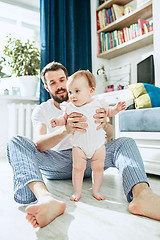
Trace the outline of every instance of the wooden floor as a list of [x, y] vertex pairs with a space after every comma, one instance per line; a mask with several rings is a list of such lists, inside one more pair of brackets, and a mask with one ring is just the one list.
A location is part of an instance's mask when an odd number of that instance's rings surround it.
[[[68, 199], [73, 192], [71, 180], [59, 181], [46, 181], [47, 186], [57, 199], [65, 201], [67, 206], [66, 212], [47, 226], [41, 229], [33, 229], [32, 227], [25, 218], [25, 206], [15, 203], [13, 199], [12, 171], [7, 161], [5, 160], [0, 162], [0, 240], [8, 240], [12, 239], [19, 240], [97, 240], [101, 239], [116, 240], [160, 240], [160, 222], [142, 217], [129, 214], [127, 206], [128, 204], [125, 198], [119, 177], [118, 172], [112, 169], [105, 172], [104, 176], [104, 180], [101, 192], [106, 196], [106, 200], [100, 202], [94, 199], [91, 195], [91, 179], [85, 179], [83, 189], [82, 197], [79, 202], [72, 202]], [[160, 177], [149, 176], [149, 181], [152, 189], [155, 193], [160, 194]]]

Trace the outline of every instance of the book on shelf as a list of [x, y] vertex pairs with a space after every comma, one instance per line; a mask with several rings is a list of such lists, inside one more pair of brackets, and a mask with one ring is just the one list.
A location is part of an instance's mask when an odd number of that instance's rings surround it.
[[149, 25], [149, 21], [148, 21], [144, 19], [138, 19], [138, 23], [140, 31], [140, 32], [141, 35], [145, 34], [144, 25], [145, 24]]
[[118, 38], [118, 31], [116, 30], [115, 29], [114, 34], [115, 46], [118, 46], [119, 45]]
[[153, 31], [153, 25], [149, 24], [143, 24], [144, 30], [144, 34], [148, 34], [146, 33]]
[[118, 19], [123, 16], [124, 16], [124, 14], [125, 6], [114, 4], [112, 5], [116, 18], [117, 19]]
[[97, 31], [98, 31], [106, 26], [116, 20], [116, 17], [113, 9], [112, 7], [110, 8], [99, 10], [100, 11], [96, 12], [97, 26]]
[[126, 15], [132, 11], [133, 10], [132, 7], [128, 6], [127, 7], [122, 5], [113, 4], [112, 9], [113, 7], [113, 14], [114, 14], [116, 19], [118, 19], [125, 15]]
[[126, 7], [121, 5], [113, 4], [112, 7], [108, 8], [104, 8], [96, 12], [97, 26], [97, 31], [98, 31], [103, 28], [109, 24], [113, 22], [119, 18], [127, 14], [131, 11], [132, 11], [132, 8], [130, 7]]
[[97, 31], [100, 30], [101, 27], [100, 26], [99, 13], [100, 12], [96, 12], [96, 17], [97, 27]]
[[100, 33], [98, 33], [98, 53], [100, 54], [101, 53], [100, 40]]
[[112, 17], [111, 8], [108, 9], [108, 10], [110, 23], [114, 22], [113, 21]]
[[106, 10], [107, 22], [108, 25], [110, 23], [109, 12], [107, 8]]
[[116, 19], [113, 9], [113, 7], [111, 7], [111, 13], [112, 21], [113, 23]]
[[148, 21], [147, 21], [143, 19], [137, 19], [139, 20], [138, 23], [135, 23], [131, 25], [128, 27], [124, 27], [123, 29], [119, 30], [113, 30], [115, 31], [104, 33], [106, 32], [100, 32], [100, 38], [98, 34], [98, 40], [100, 41], [99, 46], [99, 53], [110, 50], [111, 49], [131, 40], [148, 33], [153, 30], [153, 24], [151, 23], [148, 24]]
[[110, 39], [109, 34], [111, 33], [107, 33], [107, 42], [108, 50], [112, 49], [111, 48], [110, 44], [110, 40], [109, 37]]

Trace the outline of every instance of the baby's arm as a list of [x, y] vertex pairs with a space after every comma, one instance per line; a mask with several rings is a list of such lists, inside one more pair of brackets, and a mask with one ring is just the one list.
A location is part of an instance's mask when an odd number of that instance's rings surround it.
[[125, 101], [121, 102], [122, 101], [118, 102], [114, 107], [108, 107], [108, 117], [113, 117], [114, 116], [121, 111], [126, 109], [126, 102]]
[[61, 126], [65, 125], [68, 117], [68, 116], [65, 112], [65, 114], [61, 116], [58, 118], [52, 118], [50, 121], [52, 128], [56, 127], [57, 126]]

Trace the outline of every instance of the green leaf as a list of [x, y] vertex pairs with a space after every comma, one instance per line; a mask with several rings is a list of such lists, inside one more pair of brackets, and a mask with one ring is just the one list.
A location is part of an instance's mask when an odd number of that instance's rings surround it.
[[1, 58], [0, 59], [0, 63], [7, 64], [11, 69], [12, 67], [12, 75], [14, 72], [17, 76], [21, 76], [25, 74], [26, 72], [30, 75], [36, 75], [39, 73], [40, 65], [40, 53], [39, 49], [35, 46], [35, 41], [31, 42], [28, 40], [24, 43], [19, 39], [14, 38], [10, 35], [6, 37], [6, 44], [3, 50], [3, 54]]

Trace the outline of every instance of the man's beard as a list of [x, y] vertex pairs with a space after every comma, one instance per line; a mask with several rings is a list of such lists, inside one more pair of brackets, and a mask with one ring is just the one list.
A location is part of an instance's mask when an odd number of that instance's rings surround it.
[[67, 92], [66, 89], [62, 89], [61, 87], [61, 89], [56, 91], [54, 96], [50, 91], [49, 93], [52, 99], [58, 103], [62, 103], [63, 101], [67, 101], [68, 99], [68, 94], [67, 94], [64, 96], [57, 97], [56, 94], [58, 94], [58, 92], [63, 90], [63, 91]]

